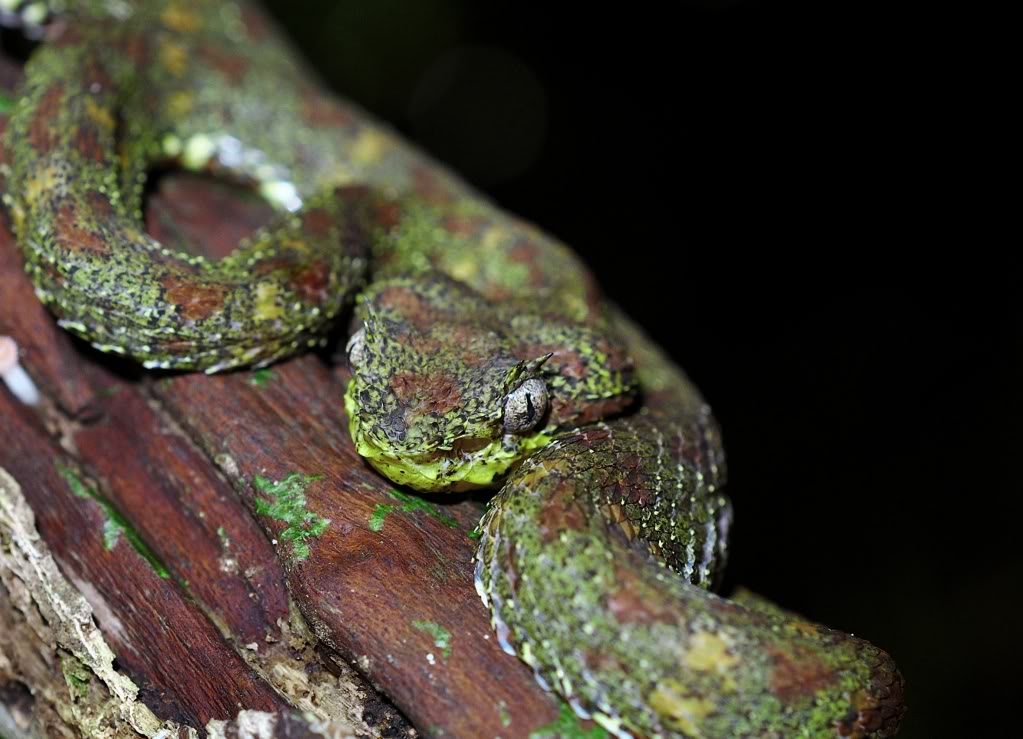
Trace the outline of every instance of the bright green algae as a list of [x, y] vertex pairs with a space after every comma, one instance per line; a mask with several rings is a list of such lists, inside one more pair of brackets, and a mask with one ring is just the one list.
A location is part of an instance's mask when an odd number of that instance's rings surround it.
[[323, 478], [318, 475], [307, 475], [295, 472], [287, 475], [279, 481], [271, 481], [257, 474], [253, 479], [252, 486], [260, 496], [254, 497], [254, 505], [257, 513], [287, 524], [278, 535], [281, 540], [290, 543], [292, 558], [297, 561], [307, 559], [310, 553], [309, 541], [323, 535], [331, 521], [308, 510], [305, 489], [310, 484]]
[[141, 557], [148, 562], [155, 572], [162, 578], [167, 579], [171, 578], [171, 573], [124, 516], [108, 501], [81, 479], [75, 471], [61, 463], [57, 463], [56, 469], [67, 484], [72, 493], [77, 497], [92, 500], [99, 505], [105, 516], [103, 531], [104, 547], [108, 550], [113, 550], [119, 542], [122, 534]]
[[452, 649], [451, 643], [452, 639], [450, 632], [434, 622], [421, 620], [417, 620], [412, 622], [413, 627], [419, 631], [423, 631], [430, 635], [434, 640], [434, 646], [438, 648], [445, 659], [450, 657]]
[[412, 513], [422, 512], [450, 528], [458, 528], [457, 521], [443, 512], [443, 509], [430, 503], [415, 495], [409, 494], [399, 490], [391, 490], [388, 495], [398, 503], [392, 504], [377, 504], [369, 518], [369, 529], [377, 533], [383, 530], [386, 518], [392, 512]]
[[[612, 733], [679, 737], [892, 736], [901, 712], [901, 679], [887, 655], [866, 643], [759, 605], [749, 608], [706, 592], [723, 565], [730, 508], [720, 489], [725, 477], [719, 437], [706, 407], [685, 377], [600, 297], [584, 267], [567, 248], [493, 207], [357, 110], [318, 91], [290, 50], [247, 3], [154, 0], [117, 5], [131, 14], [111, 23], [103, 0], [73, 4], [76, 15], [33, 56], [8, 128], [7, 206], [38, 295], [68, 328], [103, 350], [130, 355], [148, 366], [208, 370], [264, 364], [319, 343], [334, 319], [360, 295], [356, 313], [365, 330], [345, 402], [355, 446], [382, 474], [423, 491], [506, 484], [481, 523], [478, 582], [503, 644], [533, 666], [539, 678]], [[167, 161], [251, 182], [282, 214], [225, 260], [213, 261], [166, 249], [143, 233], [141, 207], [145, 170]], [[261, 512], [287, 523], [280, 536], [301, 560], [330, 523], [306, 509], [304, 489], [315, 478], [291, 474], [281, 481], [254, 480]], [[526, 430], [505, 429], [507, 397], [530, 380], [542, 382], [550, 396], [542, 416]], [[401, 497], [373, 512], [369, 526], [380, 531], [389, 512], [423, 510]], [[564, 717], [543, 731], [598, 736]], [[639, 382], [645, 408], [639, 415], [609, 420], [630, 409]], [[417, 621], [439, 649], [450, 649], [450, 638]]]

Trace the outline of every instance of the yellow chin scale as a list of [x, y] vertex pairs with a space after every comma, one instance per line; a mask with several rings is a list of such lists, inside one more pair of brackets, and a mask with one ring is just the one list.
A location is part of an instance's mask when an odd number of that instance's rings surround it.
[[454, 492], [494, 486], [494, 481], [533, 452], [549, 443], [552, 437], [541, 431], [530, 435], [515, 436], [513, 444], [508, 445], [503, 438], [497, 438], [473, 451], [439, 449], [426, 453], [414, 455], [398, 455], [379, 446], [362, 433], [357, 409], [354, 378], [349, 384], [344, 401], [349, 421], [349, 429], [359, 455], [363, 457], [378, 471], [393, 482], [424, 492]]

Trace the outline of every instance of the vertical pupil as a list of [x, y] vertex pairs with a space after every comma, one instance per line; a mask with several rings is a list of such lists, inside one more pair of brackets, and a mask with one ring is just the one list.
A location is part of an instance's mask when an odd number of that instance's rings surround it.
[[527, 391], [526, 395], [527, 413], [527, 422], [531, 422], [533, 418], [534, 414], [534, 409], [533, 405], [531, 401], [531, 396]]

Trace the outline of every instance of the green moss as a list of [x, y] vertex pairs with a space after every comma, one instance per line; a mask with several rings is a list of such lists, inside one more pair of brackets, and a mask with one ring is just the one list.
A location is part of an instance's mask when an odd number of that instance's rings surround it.
[[249, 384], [256, 387], [262, 387], [269, 383], [273, 378], [273, 371], [268, 368], [261, 368], [252, 372], [249, 380]]
[[146, 560], [157, 574], [162, 578], [167, 579], [171, 577], [170, 572], [121, 513], [97, 492], [85, 484], [71, 468], [57, 461], [56, 469], [76, 497], [92, 500], [99, 505], [106, 518], [103, 527], [103, 537], [104, 547], [108, 550], [114, 550], [122, 534], [142, 558]]
[[105, 398], [111, 397], [119, 393], [122, 388], [121, 385], [112, 384], [98, 390], [96, 394], [100, 397]]
[[422, 512], [439, 521], [450, 528], [459, 528], [456, 520], [446, 514], [436, 506], [416, 496], [397, 490], [391, 490], [388, 495], [399, 502], [399, 504], [377, 504], [369, 516], [369, 527], [371, 531], [378, 532], [382, 530], [387, 515], [393, 512], [411, 513]]
[[499, 705], [499, 716], [502, 726], [507, 727], [511, 725], [512, 721], [512, 717], [505, 702], [501, 701]]
[[14, 109], [15, 103], [14, 98], [5, 93], [0, 92], [0, 114], [5, 114], [9, 113]]
[[108, 551], [113, 550], [117, 543], [122, 529], [121, 525], [110, 517], [104, 523], [103, 532], [104, 546]]
[[291, 473], [277, 483], [258, 475], [253, 478], [252, 485], [257, 492], [265, 494], [267, 498], [255, 497], [254, 503], [257, 513], [289, 524], [277, 535], [281, 540], [291, 542], [292, 557], [297, 560], [304, 560], [309, 556], [310, 550], [307, 540], [322, 535], [329, 525], [330, 520], [306, 510], [305, 488], [312, 482], [322, 479], [323, 475], [307, 475], [300, 473]]
[[61, 671], [71, 693], [79, 699], [87, 698], [92, 675], [89, 669], [71, 654], [64, 654], [61, 658]]
[[451, 634], [441, 626], [431, 621], [420, 620], [412, 621], [412, 626], [418, 630], [428, 633], [434, 640], [434, 644], [441, 652], [444, 658], [448, 658], [451, 654]]
[[530, 739], [606, 739], [610, 736], [601, 727], [584, 728], [576, 715], [568, 705], [562, 703], [558, 719], [529, 733]]
[[378, 532], [382, 530], [386, 516], [391, 512], [395, 510], [396, 506], [388, 504], [377, 504], [370, 516], [369, 521], [369, 527], [371, 531]]
[[410, 513], [420, 511], [439, 521], [450, 528], [458, 528], [458, 523], [436, 506], [415, 495], [409, 494], [398, 490], [393, 489], [389, 492], [389, 496], [401, 502], [401, 512]]
[[68, 485], [72, 493], [77, 497], [85, 499], [94, 499], [99, 496], [84, 484], [74, 471], [58, 462], [56, 468], [58, 472]]

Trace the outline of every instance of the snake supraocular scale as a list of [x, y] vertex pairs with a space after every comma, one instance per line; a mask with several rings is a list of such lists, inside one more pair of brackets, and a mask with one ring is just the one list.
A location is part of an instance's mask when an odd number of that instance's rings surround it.
[[[38, 295], [68, 328], [101, 349], [133, 356], [148, 367], [217, 370], [270, 362], [314, 345], [357, 294], [361, 326], [348, 343], [354, 378], [345, 399], [356, 447], [382, 474], [423, 491], [504, 485], [483, 520], [477, 581], [503, 645], [531, 665], [543, 683], [617, 735], [713, 737], [892, 736], [901, 715], [902, 680], [888, 656], [861, 640], [794, 618], [751, 596], [735, 602], [707, 592], [722, 566], [731, 508], [722, 493], [723, 457], [714, 421], [693, 386], [636, 328], [602, 301], [584, 267], [567, 248], [498, 210], [351, 106], [325, 94], [260, 13], [246, 2], [94, 1], [69, 3], [27, 66], [25, 86], [6, 130], [5, 200]], [[276, 221], [219, 262], [168, 249], [144, 233], [141, 212], [146, 171], [167, 163], [249, 182], [282, 211]], [[11, 16], [23, 3], [1, 0]]]

